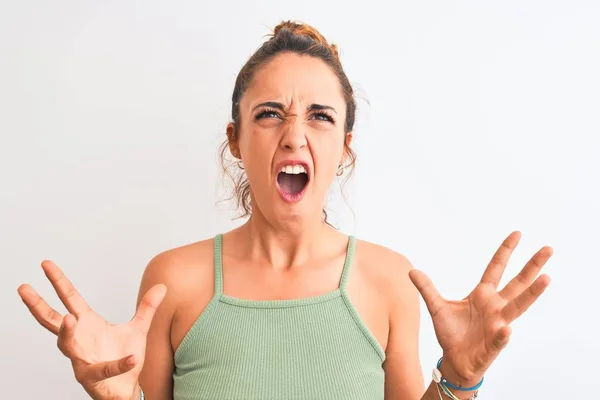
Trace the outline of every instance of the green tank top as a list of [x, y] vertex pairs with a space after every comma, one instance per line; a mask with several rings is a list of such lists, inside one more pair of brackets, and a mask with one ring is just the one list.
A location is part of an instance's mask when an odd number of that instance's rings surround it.
[[346, 289], [346, 283], [354, 255], [355, 237], [349, 236], [346, 258], [339, 287], [328, 294], [299, 299], [281, 300], [245, 300], [223, 294], [222, 263], [222, 234], [214, 238], [215, 294], [206, 308], [185, 336], [174, 355], [175, 368], [173, 375], [175, 400], [231, 400], [235, 399], [254, 400], [311, 400], [315, 399], [366, 400], [384, 399], [384, 351], [362, 320], [350, 301]]

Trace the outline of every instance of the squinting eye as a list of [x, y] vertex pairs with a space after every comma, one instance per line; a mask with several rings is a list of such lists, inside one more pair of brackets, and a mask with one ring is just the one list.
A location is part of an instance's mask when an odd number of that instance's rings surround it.
[[265, 118], [274, 118], [272, 117], [278, 118], [279, 116], [277, 113], [277, 112], [270, 110], [266, 110], [261, 112], [256, 116], [256, 119]]
[[313, 114], [317, 120], [319, 120], [333, 123], [335, 122], [331, 116], [325, 113], [317, 113]]

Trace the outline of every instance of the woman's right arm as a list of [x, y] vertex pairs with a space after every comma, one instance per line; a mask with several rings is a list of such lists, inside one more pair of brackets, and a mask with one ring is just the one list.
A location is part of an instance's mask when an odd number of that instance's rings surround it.
[[156, 312], [147, 336], [147, 345], [144, 364], [139, 377], [139, 384], [144, 392], [146, 399], [156, 399], [173, 400], [173, 389], [174, 353], [171, 342], [171, 327], [177, 306], [177, 288], [173, 287], [175, 283], [172, 272], [174, 268], [169, 260], [168, 254], [163, 253], [152, 259], [147, 266], [142, 278], [137, 302], [138, 306], [148, 289], [160, 283], [165, 284], [168, 289], [164, 300]]
[[92, 309], [57, 265], [50, 261], [43, 261], [42, 268], [68, 312], [63, 316], [55, 310], [28, 284], [19, 285], [18, 292], [26, 306], [38, 323], [56, 336], [59, 350], [71, 361], [75, 377], [93, 400], [130, 400], [139, 395], [138, 390], [139, 374], [144, 364], [147, 345], [147, 335], [157, 310], [164, 299], [166, 292], [165, 285], [159, 284], [153, 286], [143, 294], [133, 318], [125, 324], [113, 324], [107, 321]]
[[192, 275], [200, 270], [195, 262], [205, 258], [190, 246], [191, 251], [161, 253], [150, 261], [142, 277], [135, 316], [125, 324], [111, 324], [92, 309], [57, 265], [50, 261], [42, 261], [42, 268], [68, 312], [64, 316], [55, 310], [28, 284], [19, 285], [18, 292], [26, 306], [38, 323], [56, 336], [59, 350], [71, 361], [75, 377], [93, 400], [136, 400], [140, 398], [139, 385], [150, 400], [173, 400], [173, 389], [174, 355], [171, 332], [177, 309], [183, 310], [185, 288], [192, 292], [192, 296], [198, 292], [198, 286]]

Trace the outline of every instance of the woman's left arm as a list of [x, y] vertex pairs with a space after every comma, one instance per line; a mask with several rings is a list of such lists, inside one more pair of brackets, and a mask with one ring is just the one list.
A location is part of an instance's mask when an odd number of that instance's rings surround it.
[[425, 391], [424, 380], [419, 355], [420, 310], [419, 293], [409, 278], [408, 273], [412, 267], [409, 261], [403, 257], [398, 260], [394, 260], [394, 276], [390, 280], [393, 284], [389, 291], [389, 334], [384, 365], [385, 377], [385, 400], [435, 400], [439, 399], [435, 385], [430, 385]]
[[446, 390], [458, 399], [471, 399], [475, 392], [466, 390], [478, 386], [489, 367], [508, 343], [511, 333], [510, 323], [522, 315], [542, 294], [551, 281], [547, 275], [537, 276], [553, 253], [552, 247], [543, 247], [530, 259], [518, 275], [513, 278], [503, 289], [497, 289], [509, 259], [521, 236], [520, 232], [513, 232], [504, 241], [493, 256], [477, 286], [463, 300], [453, 301], [444, 299], [427, 276], [419, 270], [410, 270], [408, 276], [424, 300], [431, 317], [437, 339], [442, 350], [443, 358], [438, 369], [438, 379], [443, 378], [441, 386], [432, 381], [424, 394], [422, 390], [422, 380], [418, 350], [419, 305], [415, 293], [404, 287], [404, 280], [400, 280], [401, 291], [391, 300], [390, 333], [384, 366], [386, 375], [386, 400], [401, 399], [415, 399], [430, 400], [449, 397], [438, 392]]

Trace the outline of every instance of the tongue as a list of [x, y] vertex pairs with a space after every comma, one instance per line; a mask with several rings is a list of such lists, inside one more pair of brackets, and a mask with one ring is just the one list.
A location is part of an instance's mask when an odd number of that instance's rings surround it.
[[278, 182], [283, 191], [290, 194], [294, 195], [302, 191], [308, 179], [306, 174], [294, 174], [280, 173], [278, 176]]

